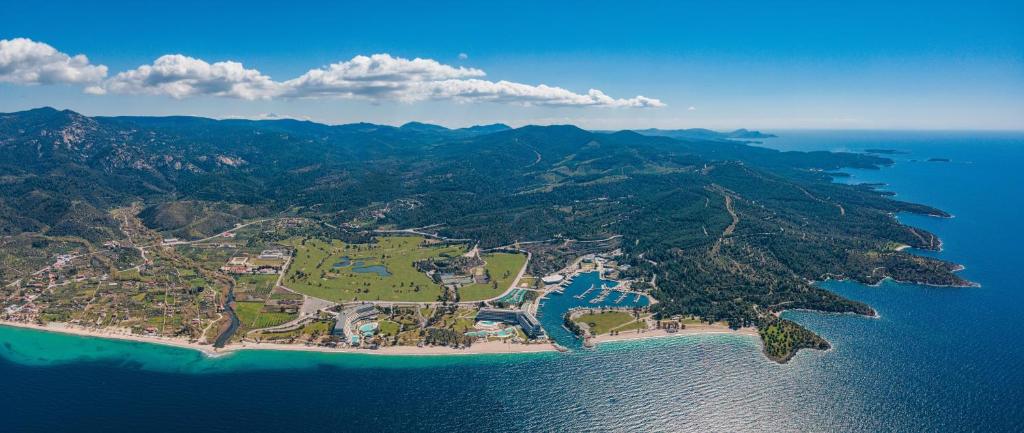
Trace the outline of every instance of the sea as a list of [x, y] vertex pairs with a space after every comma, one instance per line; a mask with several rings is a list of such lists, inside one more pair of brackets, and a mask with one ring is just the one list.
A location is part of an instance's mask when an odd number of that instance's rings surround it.
[[[931, 231], [943, 238], [942, 252], [920, 252], [965, 265], [962, 275], [981, 287], [951, 288], [885, 282], [877, 286], [831, 281], [820, 285], [849, 298], [866, 302], [878, 311], [880, 318], [793, 311], [784, 314], [828, 339], [834, 347], [827, 351], [801, 351], [790, 363], [779, 365], [763, 357], [758, 339], [739, 335], [706, 335], [602, 344], [593, 350], [575, 347], [568, 353], [516, 354], [426, 357], [248, 351], [213, 358], [186, 349], [0, 327], [0, 432], [68, 431], [225, 432], [469, 431], [786, 432], [1011, 432], [1024, 430], [1024, 343], [1019, 328], [1024, 320], [1024, 229], [1024, 133], [991, 132], [781, 131], [759, 145], [784, 150], [861, 151], [874, 148], [898, 150], [894, 165], [877, 170], [844, 170], [852, 176], [838, 181], [881, 183], [899, 199], [929, 204], [955, 215], [949, 219], [899, 214], [902, 221]], [[549, 315], [541, 315], [546, 327], [557, 326]]]

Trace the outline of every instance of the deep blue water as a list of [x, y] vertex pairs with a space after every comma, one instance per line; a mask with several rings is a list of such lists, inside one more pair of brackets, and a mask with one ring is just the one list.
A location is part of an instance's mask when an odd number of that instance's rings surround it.
[[[1020, 250], [1024, 209], [1024, 135], [988, 133], [784, 132], [765, 146], [789, 149], [855, 150], [869, 148], [896, 148], [910, 153], [892, 156], [898, 164], [881, 170], [855, 170], [852, 182], [885, 182], [898, 198], [935, 205], [957, 216], [953, 220], [901, 215], [904, 221], [936, 232], [945, 242], [939, 257], [967, 265], [964, 276], [983, 285], [979, 288], [942, 288], [886, 283], [876, 287], [830, 281], [826, 286], [848, 297], [867, 302], [880, 312], [880, 319], [800, 312], [786, 314], [826, 337], [835, 347], [827, 352], [803, 351], [786, 366], [766, 361], [756, 339], [729, 335], [699, 336], [604, 345], [567, 354], [425, 357], [248, 352], [212, 359], [187, 350], [0, 328], [0, 431], [438, 431], [847, 431], [851, 432], [918, 431], [1020, 431], [1024, 422], [1024, 352], [1019, 327], [1024, 314], [1024, 264]], [[919, 162], [934, 157], [951, 158], [949, 163]]]

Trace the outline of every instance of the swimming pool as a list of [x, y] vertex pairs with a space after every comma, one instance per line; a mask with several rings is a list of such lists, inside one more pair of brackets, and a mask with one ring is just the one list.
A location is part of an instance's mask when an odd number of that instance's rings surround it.
[[509, 337], [515, 335], [515, 327], [510, 327], [508, 328], [504, 328], [500, 330], [469, 331], [464, 334], [467, 336], [480, 338], [481, 337], [495, 336], [501, 338]]
[[358, 329], [363, 335], [364, 337], [368, 337], [374, 334], [378, 328], [378, 324], [375, 322], [367, 323], [359, 326]]

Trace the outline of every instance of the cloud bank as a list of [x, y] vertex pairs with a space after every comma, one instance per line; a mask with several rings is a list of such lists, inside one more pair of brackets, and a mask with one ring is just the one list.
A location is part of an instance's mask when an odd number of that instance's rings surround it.
[[267, 76], [254, 69], [246, 69], [241, 63], [229, 61], [210, 64], [202, 60], [178, 54], [161, 56], [150, 65], [143, 65], [133, 70], [122, 72], [98, 85], [87, 88], [87, 92], [97, 94], [114, 93], [167, 95], [178, 99], [204, 95], [239, 98], [248, 100], [261, 99], [268, 99], [278, 94], [280, 85]]
[[308, 97], [337, 96], [351, 98], [380, 99], [391, 99], [412, 102], [423, 100], [431, 93], [430, 89], [440, 83], [485, 76], [484, 71], [477, 69], [444, 65], [434, 60], [417, 58], [412, 60], [394, 57], [387, 54], [377, 54], [370, 56], [357, 56], [349, 60], [310, 70], [301, 76], [283, 83], [286, 97]]
[[81, 54], [70, 56], [57, 50], [48, 44], [37, 42], [24, 38], [17, 38], [8, 40], [0, 40], [0, 81], [24, 85], [47, 84], [85, 84], [98, 82], [107, 76], [107, 67], [103, 65], [92, 65], [87, 57]]
[[475, 68], [447, 65], [431, 59], [394, 57], [388, 54], [360, 55], [351, 59], [312, 69], [293, 79], [277, 81], [255, 69], [233, 61], [210, 62], [180, 54], [165, 55], [148, 64], [106, 78], [108, 69], [102, 65], [91, 65], [85, 55], [69, 56], [46, 44], [20, 38], [0, 41], [0, 81], [22, 84], [75, 83], [86, 85], [85, 92], [98, 95], [110, 93], [127, 94], [164, 95], [179, 99], [201, 96], [226, 97], [246, 100], [291, 99], [357, 99], [373, 101], [398, 101], [408, 103], [430, 100], [447, 100], [461, 103], [488, 102], [536, 106], [617, 107], [648, 108], [665, 106], [660, 100], [641, 96], [630, 98], [614, 98], [597, 89], [577, 93], [560, 87], [483, 79], [485, 72]]

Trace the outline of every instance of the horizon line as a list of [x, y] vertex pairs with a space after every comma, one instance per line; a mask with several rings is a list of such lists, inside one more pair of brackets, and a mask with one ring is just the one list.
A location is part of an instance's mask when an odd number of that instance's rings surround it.
[[[530, 126], [572, 126], [591, 132], [604, 132], [635, 131], [651, 129], [667, 131], [672, 130], [703, 129], [719, 132], [730, 132], [742, 129], [759, 132], [780, 132], [784, 131], [805, 132], [849, 131], [866, 132], [874, 131], [883, 132], [974, 132], [997, 133], [1024, 133], [1024, 127], [1019, 129], [997, 128], [929, 128], [907, 127], [880, 128], [876, 127], [775, 127], [765, 128], [742, 126], [736, 126], [725, 128], [713, 128], [701, 126], [686, 126], [666, 127], [642, 126], [627, 128], [585, 128], [573, 123], [521, 123], [500, 121], [488, 123], [476, 123], [463, 126], [452, 126], [434, 121], [410, 120], [400, 123], [372, 122], [359, 120], [343, 122], [332, 122], [289, 116], [262, 117], [258, 116], [235, 116], [213, 117], [191, 114], [162, 114], [158, 115], [136, 114], [102, 115], [88, 114], [69, 108], [59, 108], [49, 105], [0, 113], [1, 116], [42, 109], [51, 109], [57, 111], [68, 111], [91, 118], [120, 118], [133, 117], [156, 118], [171, 118], [178, 117], [204, 119], [218, 121], [241, 120], [258, 122], [263, 121], [277, 121], [288, 120], [328, 126], [341, 126], [357, 124], [368, 124], [398, 128], [411, 123], [417, 123], [442, 127], [452, 130], [501, 124], [513, 129], [517, 129]], [[774, 137], [764, 137], [769, 139]]]

